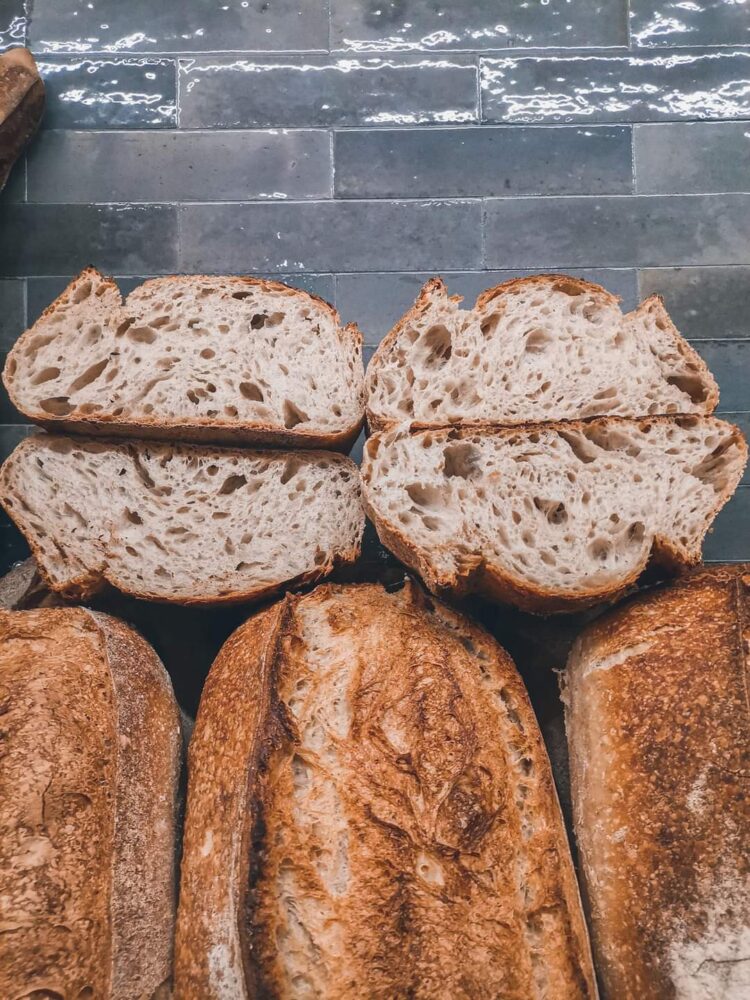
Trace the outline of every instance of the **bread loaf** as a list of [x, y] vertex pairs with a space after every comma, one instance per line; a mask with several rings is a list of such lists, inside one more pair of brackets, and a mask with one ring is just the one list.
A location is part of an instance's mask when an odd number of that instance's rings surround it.
[[364, 416], [361, 336], [355, 326], [340, 327], [337, 311], [317, 297], [276, 282], [249, 278], [193, 276], [153, 279], [136, 288], [123, 302], [117, 285], [91, 268], [84, 271], [17, 342], [7, 359], [3, 376], [11, 401], [30, 421], [71, 431], [181, 440], [349, 450], [360, 430]]
[[459, 309], [460, 296], [449, 297], [443, 281], [434, 278], [425, 285], [415, 305], [383, 340], [368, 366], [366, 383], [368, 424], [373, 431], [405, 422], [431, 427], [489, 422], [510, 425], [595, 417], [606, 413], [629, 417], [677, 413], [712, 413], [718, 400], [718, 387], [700, 357], [679, 335], [658, 296], [653, 296], [623, 317], [617, 298], [596, 285], [564, 275], [542, 275], [510, 281], [485, 291], [470, 311]]
[[750, 722], [747, 652], [750, 574], [748, 565], [703, 569], [674, 584], [649, 591], [593, 622], [578, 640], [568, 662], [565, 700], [575, 826], [599, 970], [608, 998], [626, 1000], [745, 1000], [750, 994]]
[[313, 580], [325, 575], [338, 563], [357, 559], [364, 522], [359, 493], [359, 473], [353, 462], [339, 455], [322, 452], [253, 452], [139, 442], [122, 444], [41, 434], [22, 441], [0, 470], [0, 501], [26, 537], [45, 579], [54, 590], [72, 597], [88, 597], [106, 582], [137, 597], [188, 604], [251, 600], [273, 593], [282, 585]]
[[168, 1000], [170, 983], [175, 901], [175, 833], [180, 744], [178, 712], [167, 675], [153, 651], [138, 634], [118, 620], [79, 607], [21, 612], [0, 611], [0, 712], [2, 716], [2, 762], [0, 776], [0, 997], [96, 998], [100, 1000]]
[[261, 997], [398, 998], [461, 1000], [594, 997], [595, 987], [584, 921], [547, 757], [523, 685], [509, 657], [486, 633], [409, 584], [394, 594], [374, 585], [322, 586], [304, 597], [289, 597], [252, 618], [226, 642], [206, 681], [189, 754], [189, 785], [175, 959], [176, 1000]]
[[45, 108], [45, 91], [43, 83], [31, 52], [27, 48], [17, 47], [0, 54], [0, 191], [4, 187], [14, 164], [39, 126]]
[[374, 435], [366, 444], [362, 471], [364, 504], [384, 544], [401, 560], [419, 572], [431, 590], [461, 594], [474, 590], [532, 611], [565, 611], [614, 597], [637, 579], [650, 558], [676, 568], [699, 562], [702, 541], [716, 513], [731, 496], [740, 479], [747, 457], [747, 447], [738, 428], [714, 418], [693, 416], [630, 421], [617, 417], [515, 428], [469, 428], [409, 433], [408, 426]]

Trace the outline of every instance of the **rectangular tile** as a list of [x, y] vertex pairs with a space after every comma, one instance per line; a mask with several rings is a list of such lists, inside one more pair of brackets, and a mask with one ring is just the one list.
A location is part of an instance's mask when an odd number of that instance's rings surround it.
[[[336, 302], [343, 321], [357, 323], [368, 345], [377, 345], [396, 322], [413, 304], [422, 286], [436, 272], [428, 271], [419, 273], [380, 273], [344, 274], [337, 276]], [[473, 272], [445, 272], [441, 274], [451, 294], [461, 294], [464, 298], [463, 308], [470, 308], [480, 293], [499, 283], [534, 272], [526, 271], [477, 271]], [[590, 269], [571, 273], [602, 285], [613, 293], [623, 297], [623, 308], [632, 308], [638, 303], [635, 270], [616, 270]]]
[[177, 234], [176, 209], [172, 206], [25, 205], [5, 205], [0, 213], [0, 276], [21, 276], [31, 274], [57, 274], [78, 271], [92, 262], [105, 271], [127, 273], [173, 273], [177, 268]]
[[24, 281], [18, 279], [0, 280], [0, 355], [8, 351], [24, 328], [25, 324], [25, 294]]
[[323, 127], [339, 125], [397, 125], [440, 122], [448, 123], [477, 121], [476, 68], [471, 60], [461, 57], [372, 57], [342, 58], [319, 56], [287, 57], [226, 60], [202, 58], [180, 61], [180, 126], [186, 128], [289, 127]]
[[22, 0], [3, 0], [0, 4], [0, 52], [8, 48], [26, 44], [26, 32], [27, 26], [26, 3]]
[[546, 127], [484, 126], [452, 129], [351, 130], [334, 133], [335, 187], [337, 197], [509, 197], [526, 194], [629, 193], [632, 189], [632, 157], [630, 129], [626, 127]]
[[259, 199], [300, 199], [330, 197], [332, 181], [332, 161], [329, 135], [324, 131], [185, 132], [152, 130], [123, 132], [48, 131], [41, 135], [28, 156], [28, 201], [37, 202], [95, 203], [100, 202], [243, 201]]
[[750, 380], [748, 376], [750, 369], [750, 340], [740, 341], [713, 340], [693, 342], [693, 346], [703, 358], [717, 381], [720, 392], [719, 408], [723, 411], [744, 411], [750, 409]]
[[705, 193], [729, 191], [750, 191], [750, 122], [682, 122], [636, 125], [633, 132], [636, 184], [638, 193]]
[[486, 201], [485, 240], [485, 266], [490, 268], [525, 267], [538, 269], [595, 266], [608, 267], [745, 263], [750, 257], [750, 194], [729, 194], [721, 195], [685, 195], [670, 197], [636, 196], [498, 199]]
[[632, 45], [646, 47], [667, 47], [705, 45], [727, 45], [750, 44], [750, 13], [744, 0], [689, 0], [630, 0], [630, 24]]
[[[748, 442], [750, 443], [750, 411], [744, 411], [740, 412], [732, 411], [724, 411], [720, 409], [717, 415], [723, 419], [728, 421], [739, 427]], [[745, 469], [742, 480], [743, 484], [750, 485], [750, 462]]]
[[481, 203], [465, 201], [442, 202], [332, 201], [289, 204], [207, 205], [185, 205], [180, 208], [181, 269], [216, 273], [224, 270], [299, 271], [347, 271], [416, 268], [469, 268], [478, 266], [481, 258]]
[[642, 298], [654, 293], [662, 295], [668, 310], [681, 333], [689, 339], [709, 339], [713, 338], [750, 339], [750, 266], [729, 267], [700, 267], [644, 269], [639, 272], [639, 281]]
[[444, 49], [480, 49], [561, 46], [609, 46], [628, 45], [626, 1], [579, 0], [574, 4], [561, 0], [547, 0], [547, 4], [512, 3], [498, 4], [497, 0], [464, 0], [460, 3], [450, 3], [433, 0], [404, 0], [396, 3], [371, 0], [355, 3], [350, 0], [331, 0], [331, 39], [333, 48], [339, 49], [391, 51]]
[[7, 203], [14, 202], [23, 202], [26, 198], [26, 159], [23, 153], [15, 163], [12, 168], [5, 186], [0, 193], [0, 206]]
[[541, 53], [480, 60], [482, 118], [488, 121], [543, 123], [568, 122], [632, 122], [686, 119], [738, 119], [750, 117], [750, 49], [681, 50], [677, 53], [560, 52], [553, 54]]
[[35, 51], [61, 53], [144, 51], [158, 52], [295, 50], [324, 49], [328, 48], [328, 13], [326, 0], [278, 0], [249, 3], [245, 0], [195, 0], [161, 3], [145, 0], [35, 0], [30, 35]]
[[48, 56], [38, 62], [38, 68], [45, 82], [47, 101], [43, 127], [52, 129], [172, 127], [176, 125], [176, 64], [174, 60], [153, 58], [95, 57], [63, 58]]
[[718, 561], [727, 562], [734, 561], [743, 562], [750, 561], [750, 532], [747, 527], [750, 523], [750, 486], [741, 486], [734, 496], [718, 515], [710, 532], [706, 537], [703, 547], [703, 556], [706, 561]]
[[36, 426], [26, 424], [22, 425], [20, 424], [6, 425], [0, 424], [0, 463], [6, 458], [25, 437], [37, 430]]

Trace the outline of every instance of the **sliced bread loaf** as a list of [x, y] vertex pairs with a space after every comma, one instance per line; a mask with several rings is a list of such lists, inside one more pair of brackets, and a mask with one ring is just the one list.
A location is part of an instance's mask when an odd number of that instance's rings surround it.
[[619, 417], [517, 428], [466, 428], [410, 433], [408, 427], [383, 432], [367, 440], [362, 471], [365, 508], [385, 545], [420, 574], [432, 590], [460, 593], [475, 590], [533, 611], [569, 610], [614, 597], [635, 581], [652, 557], [674, 568], [699, 562], [702, 541], [713, 519], [738, 484], [747, 459], [747, 446], [738, 428], [712, 417], [684, 416], [630, 421]]
[[123, 303], [117, 284], [90, 268], [83, 272], [18, 341], [9, 355], [2, 375], [12, 401], [29, 420], [75, 431], [162, 438], [349, 450], [363, 422], [363, 376], [360, 333], [354, 325], [340, 327], [337, 311], [319, 298], [276, 282], [248, 278], [191, 276], [153, 279], [136, 288]]
[[335, 564], [357, 558], [364, 524], [357, 467], [348, 458], [325, 452], [251, 452], [136, 442], [118, 444], [44, 434], [26, 439], [0, 469], [0, 501], [26, 537], [50, 587], [68, 596], [87, 597], [106, 582], [138, 597], [189, 604], [251, 600], [273, 592], [284, 584], [314, 580], [330, 572]]
[[449, 296], [442, 280], [435, 278], [425, 285], [416, 303], [385, 338], [369, 363], [366, 381], [368, 424], [373, 431], [409, 420], [425, 427], [492, 422], [507, 425], [592, 417], [607, 414], [635, 417], [655, 414], [712, 413], [718, 401], [718, 387], [703, 361], [676, 331], [658, 295], [650, 297], [633, 312], [622, 315], [617, 298], [596, 285], [563, 275], [541, 275], [510, 281], [484, 292], [470, 311], [459, 309], [460, 296]]

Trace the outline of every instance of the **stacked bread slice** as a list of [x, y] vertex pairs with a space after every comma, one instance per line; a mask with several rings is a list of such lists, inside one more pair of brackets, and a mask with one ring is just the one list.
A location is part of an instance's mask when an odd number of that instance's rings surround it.
[[[340, 327], [337, 311], [316, 297], [275, 282], [247, 278], [194, 276], [154, 279], [136, 288], [124, 301], [114, 282], [87, 268], [18, 341], [8, 357], [3, 376], [11, 399], [26, 417], [52, 431], [96, 435], [88, 439], [50, 434], [28, 440], [8, 459], [0, 473], [0, 500], [26, 537], [50, 586], [66, 595], [87, 596], [107, 581], [139, 597], [188, 603], [246, 600], [266, 595], [287, 582], [313, 580], [357, 556], [364, 524], [357, 468], [347, 457], [318, 449], [348, 451], [364, 420], [361, 337], [355, 326]], [[237, 451], [216, 447], [230, 443], [285, 451]]]
[[568, 610], [615, 596], [636, 580], [651, 558], [675, 569], [699, 561], [702, 541], [716, 513], [733, 493], [747, 460], [747, 447], [738, 429], [711, 416], [718, 402], [718, 387], [701, 358], [679, 335], [657, 296], [623, 316], [616, 298], [598, 286], [565, 276], [544, 275], [511, 281], [481, 294], [473, 310], [463, 311], [437, 278], [428, 283], [414, 306], [384, 340], [371, 361], [366, 378], [368, 422], [376, 432], [367, 442], [363, 467], [364, 503], [382, 539], [437, 592], [465, 593], [471, 590], [541, 612]]

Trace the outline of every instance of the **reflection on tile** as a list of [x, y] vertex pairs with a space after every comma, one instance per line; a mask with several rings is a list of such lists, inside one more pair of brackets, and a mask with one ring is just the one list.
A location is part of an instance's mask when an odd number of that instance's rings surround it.
[[341, 58], [292, 56], [284, 58], [221, 60], [203, 58], [180, 61], [180, 125], [185, 128], [276, 126], [395, 125], [434, 122], [451, 123], [477, 121], [476, 67], [464, 57], [424, 58]]
[[209, 273], [235, 270], [240, 262], [244, 269], [267, 271], [350, 271], [408, 267], [477, 267], [481, 256], [481, 206], [479, 202], [444, 202], [332, 201], [296, 204], [186, 205], [180, 208], [181, 269]]
[[0, 275], [55, 274], [75, 272], [92, 263], [106, 271], [130, 273], [173, 273], [177, 268], [176, 207], [163, 205], [136, 206], [37, 205], [5, 205], [0, 212]]
[[218, 201], [298, 199], [330, 197], [332, 178], [330, 139], [326, 132], [307, 130], [295, 132], [170, 132], [153, 130], [108, 133], [51, 131], [42, 134], [29, 155], [29, 201], [35, 202]]
[[737, 339], [750, 339], [750, 266], [730, 267], [659, 268], [639, 271], [639, 282], [642, 297], [656, 293], [662, 296], [671, 316], [681, 333], [689, 339], [700, 340], [716, 338]]
[[450, 48], [477, 49], [591, 45], [612, 46], [627, 45], [627, 7], [624, 0], [578, 0], [573, 4], [564, 0], [549, 0], [545, 3], [514, 3], [498, 4], [497, 0], [463, 0], [459, 3], [440, 0], [331, 0], [332, 46], [361, 52], [373, 50], [388, 51], [445, 49]]
[[750, 12], [744, 0], [652, 0], [630, 0], [630, 23], [632, 43], [636, 46], [655, 47], [706, 45], [729, 45], [750, 44]]
[[634, 127], [635, 173], [638, 193], [705, 193], [727, 191], [750, 191], [750, 122], [692, 122], [688, 123], [662, 123]]
[[746, 529], [750, 523], [750, 486], [741, 486], [734, 496], [718, 515], [710, 532], [706, 537], [703, 547], [703, 556], [705, 561], [740, 562], [750, 561], [750, 532]]
[[3, 0], [0, 4], [0, 51], [12, 47], [26, 44], [26, 37], [27, 19], [24, 0]]
[[732, 119], [750, 116], [750, 49], [709, 50], [693, 52], [685, 50], [668, 53], [641, 53], [635, 54], [563, 52], [552, 55], [533, 55], [481, 60], [482, 115], [485, 120], [516, 122], [641, 121], [691, 118]]
[[[748, 442], [750, 443], [750, 411], [739, 412], [733, 411], [724, 411], [720, 409], [717, 414], [721, 419], [726, 420], [738, 427], [742, 432]], [[750, 462], [746, 467], [741, 481], [743, 484], [750, 485]]]
[[164, 52], [302, 50], [328, 48], [327, 0], [277, 0], [262, 3], [243, 0], [185, 0], [178, 2], [155, 3], [151, 0], [34, 0], [31, 40], [36, 52], [67, 53], [142, 51]]
[[47, 105], [43, 124], [45, 128], [110, 128], [171, 127], [176, 124], [176, 63], [170, 59], [124, 58], [94, 58], [64, 59], [47, 57], [37, 63], [46, 87]]
[[9, 280], [0, 280], [0, 354], [5, 354], [11, 347], [24, 328], [25, 304], [25, 293], [23, 281], [15, 279]]
[[703, 358], [714, 376], [719, 386], [720, 394], [719, 408], [723, 411], [741, 411], [750, 409], [750, 392], [748, 378], [750, 370], [750, 340], [734, 341], [722, 340], [694, 341], [694, 347]]
[[[402, 315], [413, 305], [421, 287], [436, 272], [428, 271], [419, 273], [382, 273], [342, 274], [337, 277], [336, 302], [344, 322], [356, 322], [362, 331], [367, 345], [376, 345]], [[463, 308], [470, 308], [480, 293], [499, 283], [535, 272], [527, 271], [477, 271], [473, 272], [442, 272], [441, 276], [446, 283], [450, 293], [464, 296]], [[589, 269], [572, 271], [570, 273], [602, 285], [611, 292], [622, 297], [624, 309], [633, 308], [638, 302], [636, 274], [634, 270]]]
[[730, 194], [720, 195], [541, 198], [498, 199], [486, 202], [485, 263], [488, 267], [568, 268], [595, 264], [606, 267], [653, 267], [668, 262], [676, 265], [745, 263], [750, 257], [750, 194]]
[[453, 129], [352, 130], [335, 133], [335, 185], [337, 197], [465, 197], [571, 193], [629, 193], [632, 189], [631, 131], [624, 127], [481, 127]]

